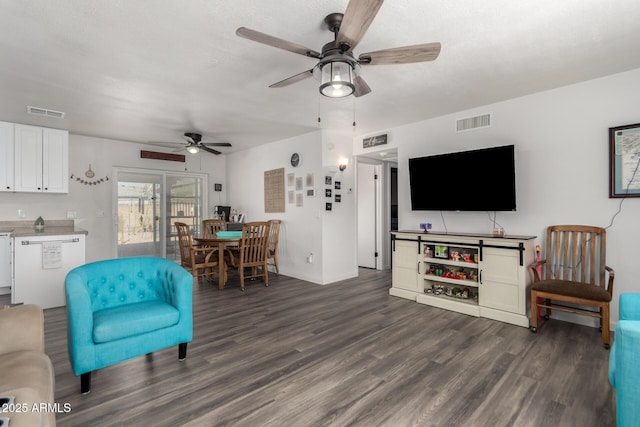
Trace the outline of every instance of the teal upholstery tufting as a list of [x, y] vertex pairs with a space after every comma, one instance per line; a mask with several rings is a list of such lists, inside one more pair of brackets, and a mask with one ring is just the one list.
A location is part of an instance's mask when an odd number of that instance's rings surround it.
[[[83, 381], [90, 380], [90, 372], [135, 357], [180, 344], [180, 359], [186, 358], [186, 344], [192, 340], [192, 276], [174, 261], [152, 257], [134, 257], [100, 261], [77, 267], [68, 273], [65, 284], [68, 316], [68, 349], [71, 365], [76, 375], [84, 375]], [[90, 390], [83, 384], [83, 393]]]

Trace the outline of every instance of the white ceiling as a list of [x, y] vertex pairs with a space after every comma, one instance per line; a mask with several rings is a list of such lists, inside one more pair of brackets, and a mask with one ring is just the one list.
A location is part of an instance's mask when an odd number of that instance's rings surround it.
[[[363, 76], [373, 91], [364, 97], [338, 100], [320, 99], [315, 79], [308, 79], [285, 88], [273, 89], [267, 86], [313, 67], [316, 60], [234, 36], [237, 27], [244, 26], [318, 50], [334, 36], [321, 25], [326, 14], [345, 11], [348, 0], [190, 0], [186, 1], [100, 0], [0, 0], [0, 120], [69, 129], [71, 133], [130, 141], [181, 141], [184, 131], [199, 131], [208, 140], [228, 140], [238, 150], [316, 130], [320, 112], [321, 126], [351, 130], [354, 111], [359, 135], [564, 85], [640, 67], [640, 0], [459, 0], [386, 0], [354, 54], [387, 48], [439, 41], [443, 49], [436, 62], [363, 67]], [[27, 104], [66, 112], [63, 120], [26, 115]]]

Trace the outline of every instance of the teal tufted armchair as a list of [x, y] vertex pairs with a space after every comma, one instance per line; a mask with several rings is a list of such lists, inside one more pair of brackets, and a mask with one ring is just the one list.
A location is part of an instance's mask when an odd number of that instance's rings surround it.
[[619, 297], [619, 320], [616, 326], [614, 341], [609, 357], [609, 379], [611, 384], [615, 389], [617, 427], [640, 426], [640, 406], [637, 401], [640, 394], [640, 370], [638, 366], [638, 355], [640, 351], [640, 293], [621, 293]]
[[152, 257], [135, 257], [99, 261], [79, 266], [68, 273], [65, 283], [68, 319], [68, 349], [71, 365], [75, 375], [81, 376], [81, 390], [84, 395], [90, 391], [92, 371], [175, 345], [179, 345], [179, 361], [186, 358], [187, 343], [192, 340], [192, 276], [174, 261]]

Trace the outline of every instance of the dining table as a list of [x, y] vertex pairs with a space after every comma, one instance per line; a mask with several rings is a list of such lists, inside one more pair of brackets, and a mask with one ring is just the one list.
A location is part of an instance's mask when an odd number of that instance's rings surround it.
[[218, 251], [218, 286], [220, 290], [224, 289], [225, 281], [225, 267], [224, 252], [227, 247], [239, 247], [242, 236], [242, 231], [222, 231], [224, 232], [219, 232], [214, 236], [202, 236], [193, 238], [196, 243], [201, 246], [212, 247], [216, 247]]

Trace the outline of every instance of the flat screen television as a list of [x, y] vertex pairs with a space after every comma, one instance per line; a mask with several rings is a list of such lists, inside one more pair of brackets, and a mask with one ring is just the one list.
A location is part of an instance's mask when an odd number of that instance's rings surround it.
[[457, 152], [409, 159], [410, 194], [412, 210], [461, 211], [516, 211], [515, 145], [508, 145], [461, 152]]

